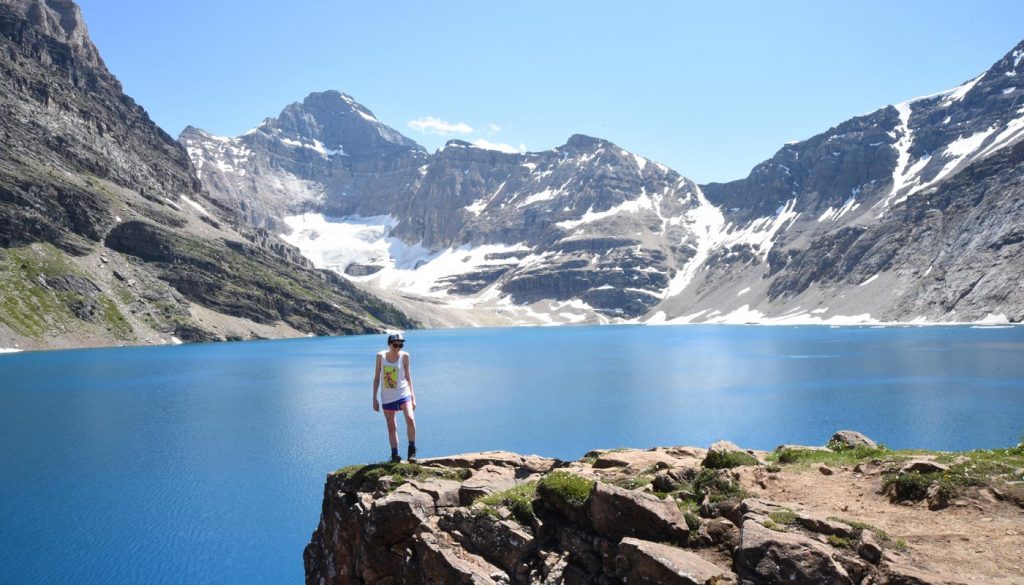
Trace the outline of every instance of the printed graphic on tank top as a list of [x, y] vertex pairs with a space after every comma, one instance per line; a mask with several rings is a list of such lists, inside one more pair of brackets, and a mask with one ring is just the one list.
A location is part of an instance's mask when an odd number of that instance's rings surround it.
[[407, 354], [403, 353], [400, 354], [397, 362], [390, 362], [386, 356], [387, 351], [383, 351], [378, 354], [381, 360], [381, 385], [382, 402], [386, 404], [411, 395], [408, 382], [406, 378], [404, 362]]

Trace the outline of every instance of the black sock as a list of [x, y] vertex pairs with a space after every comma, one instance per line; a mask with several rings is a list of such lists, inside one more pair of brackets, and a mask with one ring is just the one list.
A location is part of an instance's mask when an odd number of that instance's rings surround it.
[[409, 444], [409, 449], [414, 450], [416, 449], [416, 445], [415, 441], [410, 441]]
[[397, 456], [399, 455], [398, 448], [396, 447], [392, 447], [391, 452], [392, 456]]

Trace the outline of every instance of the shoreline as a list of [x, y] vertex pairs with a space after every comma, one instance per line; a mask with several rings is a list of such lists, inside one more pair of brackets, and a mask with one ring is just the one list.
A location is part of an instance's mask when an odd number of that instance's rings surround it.
[[[975, 329], [1011, 329], [1024, 327], [1024, 323], [996, 323], [983, 321], [967, 322], [873, 322], [837, 324], [824, 322], [772, 322], [723, 323], [713, 322], [681, 322], [677, 323], [667, 322], [652, 323], [648, 322], [573, 323], [555, 324], [524, 324], [500, 326], [431, 328], [415, 329], [409, 331], [446, 331], [531, 328], [615, 327], [620, 326], [677, 327], [702, 326], [749, 327], [815, 327], [835, 329], [844, 328], [894, 329], [909, 328], [932, 328], [951, 327]], [[308, 336], [196, 342], [176, 342], [132, 344], [90, 345], [59, 347], [23, 348], [18, 347], [0, 348], [0, 355], [32, 352], [67, 351], [95, 349], [190, 346], [195, 345], [241, 343], [295, 339], [306, 339], [344, 337], [353, 337], [359, 335], [377, 335], [373, 333], [364, 334]]]

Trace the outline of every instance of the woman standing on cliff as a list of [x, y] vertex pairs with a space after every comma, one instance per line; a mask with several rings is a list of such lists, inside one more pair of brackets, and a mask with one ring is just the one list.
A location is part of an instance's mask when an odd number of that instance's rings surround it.
[[396, 463], [401, 461], [398, 450], [398, 441], [396, 415], [401, 410], [404, 414], [407, 428], [408, 444], [407, 460], [411, 463], [416, 463], [416, 425], [414, 415], [416, 403], [410, 369], [410, 358], [408, 353], [401, 350], [404, 346], [404, 335], [400, 333], [391, 333], [387, 339], [389, 349], [377, 353], [373, 387], [373, 411], [379, 411], [381, 406], [377, 396], [378, 387], [380, 387], [391, 450], [391, 461]]

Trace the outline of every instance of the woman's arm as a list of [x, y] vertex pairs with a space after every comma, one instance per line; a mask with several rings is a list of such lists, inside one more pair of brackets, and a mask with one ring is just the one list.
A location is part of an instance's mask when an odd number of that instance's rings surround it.
[[411, 398], [411, 403], [414, 410], [416, 407], [416, 399], [412, 380], [411, 376], [410, 361], [409, 353], [403, 354], [405, 376], [409, 387]]
[[377, 396], [377, 392], [380, 380], [381, 370], [381, 356], [377, 353], [375, 363], [375, 372], [373, 382], [373, 411], [379, 411], [380, 407]]

